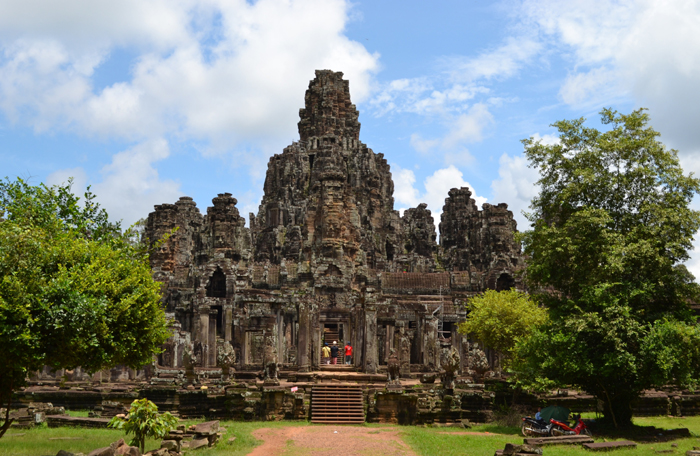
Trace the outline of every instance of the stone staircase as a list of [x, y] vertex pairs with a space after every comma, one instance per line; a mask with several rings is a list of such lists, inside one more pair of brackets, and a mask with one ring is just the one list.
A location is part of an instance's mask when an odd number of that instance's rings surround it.
[[332, 345], [333, 341], [339, 342], [337, 343], [340, 344], [338, 331], [325, 331], [324, 333], [324, 337], [325, 343], [326, 343], [330, 346]]
[[347, 385], [320, 385], [312, 387], [311, 420], [312, 423], [331, 424], [361, 424], [365, 422], [364, 406], [363, 401], [363, 394], [360, 387]]

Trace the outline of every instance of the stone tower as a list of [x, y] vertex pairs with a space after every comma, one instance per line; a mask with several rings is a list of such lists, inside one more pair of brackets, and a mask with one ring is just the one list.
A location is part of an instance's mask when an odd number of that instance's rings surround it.
[[[354, 348], [353, 367], [374, 374], [386, 365], [390, 352], [396, 350], [403, 375], [440, 370], [440, 354], [450, 346], [464, 353], [465, 341], [456, 326], [465, 316], [465, 300], [487, 288], [502, 289], [520, 285], [515, 271], [524, 265], [518, 244], [514, 241], [515, 223], [505, 204], [477, 207], [468, 188], [452, 189], [446, 199], [440, 223], [441, 238], [438, 246], [434, 220], [425, 203], [406, 210], [402, 217], [394, 208], [393, 181], [387, 160], [360, 141], [359, 113], [350, 98], [349, 83], [338, 73], [322, 69], [310, 83], [298, 125], [300, 139], [269, 159], [262, 200], [257, 215], [250, 214], [250, 228], [246, 228], [232, 195], [224, 192], [213, 199], [213, 204], [203, 216], [192, 199], [185, 196], [175, 203], [158, 205], [148, 218], [145, 235], [154, 249], [151, 259], [154, 277], [165, 284], [165, 308], [176, 322], [177, 330], [158, 361], [164, 367], [183, 368], [184, 353], [191, 353], [200, 369], [216, 367], [217, 353], [227, 347], [235, 353], [237, 375], [252, 375], [266, 366], [302, 373], [320, 368], [320, 348], [325, 341], [351, 342]], [[166, 242], [157, 241], [172, 232]]]
[[279, 264], [283, 261], [297, 263], [316, 277], [332, 275], [337, 286], [348, 287], [353, 276], [366, 274], [367, 269], [391, 269], [390, 264], [400, 250], [401, 221], [398, 212], [393, 209], [393, 184], [388, 164], [381, 154], [376, 154], [359, 140], [359, 113], [351, 102], [348, 81], [342, 79], [342, 73], [318, 70], [306, 93], [305, 108], [300, 110], [299, 133], [301, 139], [270, 159], [264, 187], [264, 196], [257, 216], [251, 224], [255, 246], [255, 260]]

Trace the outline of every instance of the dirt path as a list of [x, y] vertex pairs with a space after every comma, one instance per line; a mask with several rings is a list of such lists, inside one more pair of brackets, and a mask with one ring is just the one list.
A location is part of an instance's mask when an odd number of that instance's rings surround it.
[[248, 456], [303, 456], [307, 455], [330, 456], [379, 456], [383, 455], [394, 456], [416, 456], [409, 446], [403, 442], [399, 436], [399, 430], [389, 429], [385, 430], [351, 426], [310, 426], [308, 427], [291, 427], [275, 429], [267, 428], [258, 429], [252, 433], [255, 438], [263, 440], [263, 444], [254, 449]]

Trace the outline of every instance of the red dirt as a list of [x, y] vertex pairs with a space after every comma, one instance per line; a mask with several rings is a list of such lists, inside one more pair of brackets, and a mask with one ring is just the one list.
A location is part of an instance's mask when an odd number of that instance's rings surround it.
[[399, 430], [391, 429], [374, 429], [357, 426], [330, 426], [289, 427], [276, 429], [264, 428], [256, 430], [252, 433], [255, 438], [263, 440], [263, 444], [254, 449], [248, 456], [273, 456], [287, 453], [297, 456], [305, 455], [332, 456], [378, 456], [382, 455], [397, 456], [416, 456], [409, 446], [403, 442], [399, 436]]

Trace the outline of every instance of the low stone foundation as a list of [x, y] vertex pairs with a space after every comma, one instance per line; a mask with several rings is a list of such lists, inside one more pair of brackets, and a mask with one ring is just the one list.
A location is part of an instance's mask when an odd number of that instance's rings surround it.
[[[201, 417], [209, 419], [244, 420], [311, 420], [311, 391], [314, 386], [324, 384], [349, 384], [363, 388], [366, 422], [391, 423], [410, 425], [440, 423], [445, 424], [460, 423], [465, 420], [474, 423], [493, 421], [494, 410], [516, 404], [535, 411], [537, 407], [552, 404], [565, 406], [574, 412], [596, 411], [596, 401], [592, 396], [573, 392], [561, 392], [557, 396], [541, 397], [521, 393], [515, 394], [504, 381], [491, 380], [485, 384], [476, 384], [458, 379], [454, 389], [444, 389], [440, 383], [421, 383], [415, 379], [404, 381], [401, 385], [389, 387], [366, 377], [354, 382], [347, 381], [351, 374], [337, 374], [342, 380], [331, 375], [311, 372], [281, 380], [279, 385], [268, 385], [257, 379], [211, 383], [184, 387], [173, 384], [132, 383], [127, 385], [64, 383], [60, 386], [35, 384], [15, 394], [13, 408], [25, 408], [31, 403], [46, 402], [71, 410], [100, 410], [104, 401], [120, 403], [128, 407], [133, 400], [145, 397], [157, 404], [161, 411], [169, 411], [184, 418]], [[700, 415], [700, 395], [684, 391], [648, 391], [632, 406], [636, 416], [662, 415]]]

